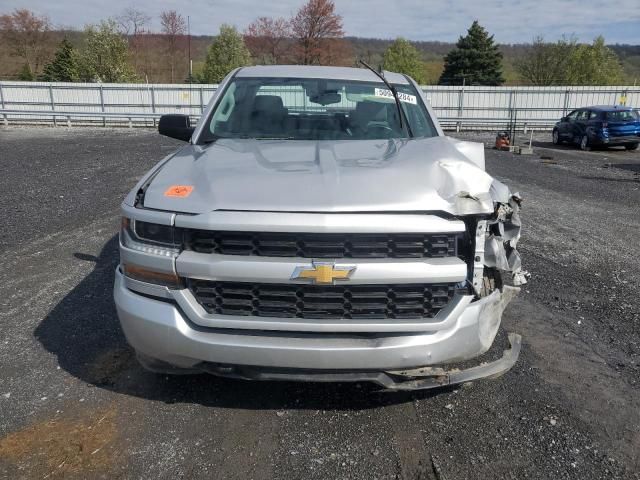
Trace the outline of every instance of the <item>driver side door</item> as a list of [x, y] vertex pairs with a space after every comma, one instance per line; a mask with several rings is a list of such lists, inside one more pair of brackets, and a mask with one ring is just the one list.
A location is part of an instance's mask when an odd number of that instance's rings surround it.
[[579, 110], [574, 110], [565, 117], [562, 121], [559, 126], [559, 135], [561, 140], [573, 142], [573, 131], [575, 122], [579, 112]]

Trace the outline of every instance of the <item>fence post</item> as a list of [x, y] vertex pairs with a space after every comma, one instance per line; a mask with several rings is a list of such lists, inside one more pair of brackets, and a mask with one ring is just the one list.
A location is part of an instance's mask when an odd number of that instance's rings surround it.
[[[3, 92], [2, 84], [0, 81], [0, 105], [2, 109], [5, 109], [4, 93]], [[3, 113], [3, 122], [5, 126], [8, 126], [8, 119], [7, 115]]]
[[513, 102], [514, 91], [510, 89], [509, 93], [508, 108], [508, 119], [509, 117], [508, 129], [511, 140], [513, 138], [512, 137], [515, 132], [514, 117]]
[[[104, 95], [103, 90], [103, 86], [100, 82], [99, 86], [99, 90], [101, 107], [101, 111], [104, 113], [105, 112]], [[106, 127], [106, 117], [102, 116], [103, 123], [103, 127]]]
[[626, 89], [624, 89], [621, 94], [621, 96], [618, 103], [625, 106], [627, 105], [628, 94], [628, 90]]
[[[155, 114], [156, 113], [155, 94], [155, 90], [154, 85], [151, 85], [150, 89], [151, 101], [152, 113]], [[154, 114], [153, 120], [153, 125], [155, 129], [156, 126], [156, 118]]]
[[566, 89], [564, 93], [563, 115], [563, 117], [567, 115], [568, 108], [569, 104], [569, 98], [571, 91], [570, 89]]
[[[52, 111], [55, 111], [55, 104], [54, 100], [53, 89], [51, 84], [49, 84], [49, 90], [50, 102]], [[57, 125], [56, 118], [54, 114], [53, 119], [53, 124], [55, 128]]]
[[200, 107], [200, 113], [202, 114], [204, 110], [204, 105], [203, 92], [203, 88], [202, 85], [199, 89]]
[[464, 85], [463, 85], [458, 94], [458, 117], [459, 119], [456, 125], [456, 131], [459, 132], [461, 127], [461, 119], [463, 115], [464, 105], [464, 95], [465, 91], [464, 89]]

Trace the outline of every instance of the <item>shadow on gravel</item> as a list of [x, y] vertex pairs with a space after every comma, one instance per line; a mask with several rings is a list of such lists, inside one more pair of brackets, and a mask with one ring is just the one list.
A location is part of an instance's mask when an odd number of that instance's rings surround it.
[[[550, 141], [540, 141], [532, 140], [532, 146], [535, 147], [555, 150], [564, 151], [575, 151], [579, 152], [580, 150], [579, 145], [573, 145], [565, 143], [557, 145], [555, 145]], [[616, 153], [614, 152], [626, 152], [625, 147], [596, 147], [592, 149], [595, 151]], [[517, 144], [523, 144], [522, 140], [518, 138]], [[523, 142], [528, 144], [528, 142]]]
[[452, 390], [448, 387], [435, 391], [389, 393], [379, 392], [377, 386], [370, 384], [338, 384], [275, 382], [252, 382], [220, 378], [210, 375], [166, 376], [147, 372], [137, 362], [132, 349], [128, 346], [118, 321], [112, 295], [114, 272], [118, 262], [118, 239], [115, 235], [106, 243], [98, 257], [81, 253], [73, 254], [76, 259], [95, 263], [94, 270], [86, 277], [58, 304], [51, 311], [35, 329], [34, 335], [47, 350], [57, 356], [60, 367], [86, 383], [122, 394], [169, 403], [193, 403], [220, 408], [273, 409], [365, 409], [406, 402], [418, 398], [428, 398]]
[[608, 164], [602, 167], [612, 168], [615, 168], [630, 171], [636, 173], [640, 173], [640, 163], [621, 163], [617, 164]]
[[629, 183], [640, 183], [640, 178], [626, 178], [622, 179], [616, 178], [611, 178], [596, 176], [579, 176], [578, 178], [587, 180], [604, 181], [608, 182]]
[[532, 140], [532, 146], [535, 147], [551, 149], [558, 150], [573, 150], [577, 148], [566, 144], [555, 145], [550, 141], [540, 141]]

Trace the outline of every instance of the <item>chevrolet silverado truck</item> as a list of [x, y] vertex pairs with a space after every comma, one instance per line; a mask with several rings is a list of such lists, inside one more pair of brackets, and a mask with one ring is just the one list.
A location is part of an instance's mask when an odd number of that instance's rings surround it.
[[[495, 358], [470, 367], [467, 362], [490, 350], [500, 326], [502, 313], [526, 279], [517, 249], [520, 232], [520, 196], [485, 172], [483, 145], [445, 136], [421, 88], [407, 75], [364, 68], [300, 66], [256, 66], [237, 69], [224, 78], [195, 126], [186, 115], [164, 115], [159, 122], [159, 133], [187, 142], [152, 168], [126, 197], [121, 207], [120, 262], [115, 274], [114, 299], [123, 330], [144, 368], [163, 373], [205, 372], [242, 379], [312, 381], [368, 381], [390, 390], [424, 389], [501, 375], [516, 363], [522, 338], [514, 333], [508, 334], [510, 345]], [[467, 368], [454, 367], [464, 361]]]

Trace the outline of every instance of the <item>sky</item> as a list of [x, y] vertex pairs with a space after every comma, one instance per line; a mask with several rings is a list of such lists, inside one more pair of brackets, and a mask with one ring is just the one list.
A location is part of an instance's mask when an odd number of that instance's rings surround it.
[[[378, 0], [335, 0], [337, 14], [342, 14], [346, 36], [386, 38], [402, 37], [412, 40], [454, 42], [476, 19], [501, 43], [529, 43], [538, 35], [550, 41], [556, 40], [565, 35], [576, 35], [580, 41], [589, 41], [602, 34], [608, 43], [640, 44], [640, 0], [616, 0], [611, 3], [598, 0]], [[160, 11], [174, 9], [185, 16], [190, 15], [192, 35], [215, 35], [221, 23], [233, 24], [241, 31], [258, 16], [290, 17], [306, 0], [190, 0], [183, 2], [164, 0], [31, 0], [0, 0], [0, 14], [19, 8], [26, 8], [48, 16], [55, 26], [79, 28], [107, 17], [116, 16], [128, 7], [134, 7], [153, 16], [151, 29], [159, 30]]]

